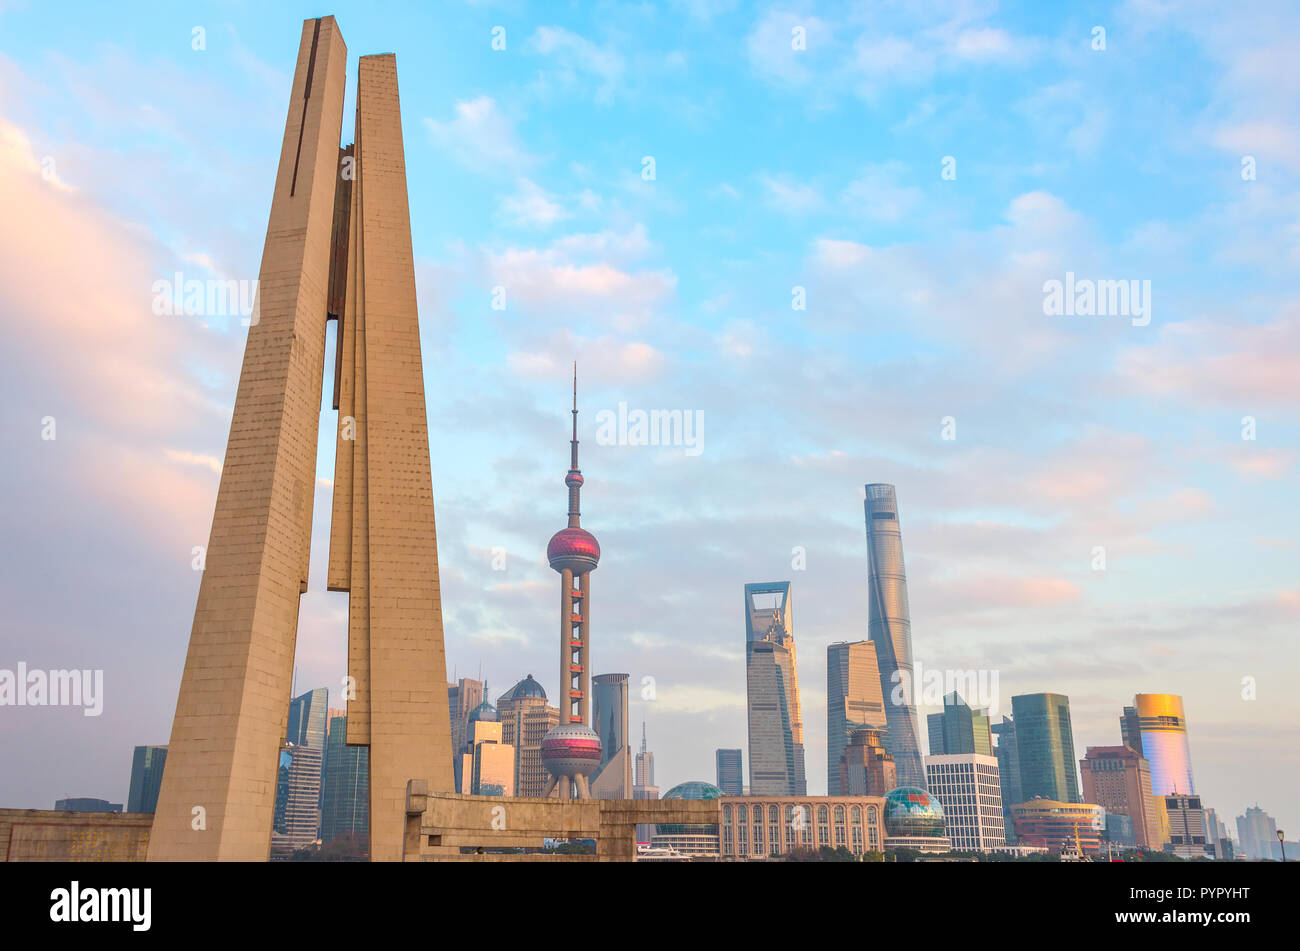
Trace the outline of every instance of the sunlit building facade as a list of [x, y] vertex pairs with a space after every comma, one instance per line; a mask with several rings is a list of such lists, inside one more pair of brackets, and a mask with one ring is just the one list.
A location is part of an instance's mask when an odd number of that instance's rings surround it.
[[898, 786], [894, 757], [883, 744], [883, 731], [861, 728], [853, 733], [841, 756], [838, 769], [838, 795], [883, 797]]
[[746, 662], [750, 789], [754, 795], [806, 795], [806, 786], [803, 735], [792, 619], [791, 586], [789, 582], [745, 584]]
[[1149, 765], [1143, 757], [1127, 746], [1088, 747], [1080, 764], [1084, 800], [1103, 806], [1108, 814], [1121, 814], [1131, 819], [1134, 844], [1144, 849], [1161, 850], [1165, 841], [1165, 823], [1160, 799], [1152, 791]]
[[887, 726], [875, 645], [871, 640], [830, 644], [827, 650], [827, 745], [828, 791], [832, 796], [851, 792], [841, 785], [841, 766], [845, 750], [856, 731], [869, 728], [883, 734]]
[[[1162, 694], [1137, 694], [1134, 703], [1141, 745], [1138, 751], [1150, 764], [1152, 788], [1156, 796], [1168, 796], [1174, 794], [1194, 795], [1196, 791], [1192, 771], [1186, 721], [1181, 696]], [[1126, 714], [1122, 722], [1130, 720]]]
[[1095, 855], [1101, 850], [1105, 826], [1105, 810], [1097, 804], [1064, 802], [1042, 798], [1034, 798], [1025, 803], [1015, 805], [1012, 810], [1018, 844], [1028, 846], [1041, 846], [1054, 853], [1073, 849], [1076, 842], [1083, 855]]
[[993, 851], [1006, 845], [1004, 819], [997, 759], [991, 756], [971, 753], [933, 755], [926, 758], [928, 790], [942, 804], [945, 823], [945, 833], [954, 851]]
[[797, 849], [845, 848], [858, 857], [869, 851], [884, 851], [883, 797], [723, 796], [722, 801], [721, 852], [723, 860], [744, 861], [780, 859]]
[[559, 724], [560, 716], [559, 709], [548, 704], [546, 692], [530, 673], [497, 701], [496, 707], [502, 728], [502, 742], [515, 748], [514, 782], [515, 796], [521, 798], [542, 798], [549, 783], [549, 775], [542, 761], [542, 741], [548, 731]]
[[910, 617], [901, 534], [894, 486], [887, 484], [866, 484], [864, 505], [868, 554], [869, 598], [869, 636], [875, 647], [887, 720], [886, 744], [894, 757], [900, 783], [924, 789], [926, 781], [921, 756], [918, 714], [914, 702], [913, 664]]

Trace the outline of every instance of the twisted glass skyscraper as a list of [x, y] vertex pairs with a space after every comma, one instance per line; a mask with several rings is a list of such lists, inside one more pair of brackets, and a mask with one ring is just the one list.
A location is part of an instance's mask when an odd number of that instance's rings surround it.
[[926, 778], [920, 754], [918, 717], [914, 702], [913, 668], [909, 608], [900, 528], [894, 486], [889, 484], [866, 484], [864, 501], [869, 569], [869, 638], [875, 645], [888, 726], [885, 745], [894, 757], [899, 785], [926, 788]]

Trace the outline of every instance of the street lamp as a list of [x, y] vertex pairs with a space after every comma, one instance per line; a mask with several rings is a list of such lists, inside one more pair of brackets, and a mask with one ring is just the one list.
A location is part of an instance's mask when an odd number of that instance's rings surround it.
[[1282, 861], [1284, 864], [1286, 860], [1285, 855], [1284, 831], [1278, 828], [1277, 835], [1281, 850]]

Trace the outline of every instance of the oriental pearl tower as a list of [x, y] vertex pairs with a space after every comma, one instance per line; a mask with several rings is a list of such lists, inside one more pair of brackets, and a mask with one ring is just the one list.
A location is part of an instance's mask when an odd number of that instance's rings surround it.
[[599, 545], [592, 534], [580, 527], [580, 491], [584, 480], [578, 466], [576, 362], [574, 376], [573, 432], [571, 442], [571, 466], [564, 480], [568, 490], [568, 525], [553, 536], [546, 547], [549, 565], [561, 575], [560, 624], [561, 667], [560, 722], [544, 736], [541, 745], [542, 762], [552, 777], [545, 796], [556, 794], [562, 799], [590, 799], [588, 779], [601, 765], [601, 742], [599, 736], [589, 725], [589, 717], [590, 574], [597, 566], [600, 554]]

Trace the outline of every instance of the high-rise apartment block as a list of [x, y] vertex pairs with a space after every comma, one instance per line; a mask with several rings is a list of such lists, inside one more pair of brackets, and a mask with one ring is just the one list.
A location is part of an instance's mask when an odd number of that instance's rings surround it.
[[1004, 715], [999, 723], [990, 725], [990, 731], [996, 741], [994, 753], [998, 761], [1006, 838], [1009, 844], [1015, 844], [1014, 824], [1011, 808], [1023, 801], [1019, 770], [1019, 759], [1014, 720]]

